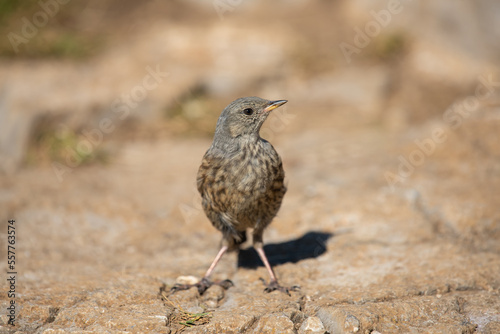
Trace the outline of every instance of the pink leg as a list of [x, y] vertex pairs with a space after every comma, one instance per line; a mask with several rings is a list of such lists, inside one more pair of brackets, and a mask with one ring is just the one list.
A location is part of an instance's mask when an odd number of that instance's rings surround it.
[[[258, 245], [257, 246], [257, 247], [254, 246], [258, 254], [265, 266], [270, 275], [271, 279], [269, 283], [264, 291], [269, 292], [276, 290], [278, 290], [287, 294], [290, 296], [290, 290], [292, 291], [296, 291], [301, 288], [298, 286], [293, 286], [290, 288], [281, 286], [278, 282], [275, 274], [270, 264], [264, 251], [262, 246]], [[263, 279], [264, 283], [266, 282]]]
[[212, 272], [224, 254], [228, 249], [228, 247], [227, 246], [223, 246], [219, 251], [209, 268], [204, 276], [204, 278], [208, 278], [212, 273]]
[[259, 256], [267, 269], [269, 273], [271, 278], [271, 282], [277, 282], [277, 279], [271, 266], [270, 265], [266, 255], [262, 247], [258, 247], [256, 248], [255, 248]]

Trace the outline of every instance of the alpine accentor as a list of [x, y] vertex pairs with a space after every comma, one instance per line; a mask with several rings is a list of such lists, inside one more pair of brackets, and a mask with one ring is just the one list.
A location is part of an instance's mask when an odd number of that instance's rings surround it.
[[[223, 235], [222, 246], [202, 280], [196, 285], [201, 294], [212, 284], [209, 277], [220, 259], [226, 251], [236, 250], [246, 239], [246, 229], [253, 228], [253, 245], [270, 275], [270, 282], [264, 291], [279, 290], [288, 293], [288, 288], [280, 286], [263, 249], [263, 232], [278, 212], [286, 190], [284, 183], [284, 171], [280, 157], [271, 144], [259, 135], [260, 128], [268, 116], [270, 111], [284, 104], [286, 100], [269, 101], [258, 97], [246, 97], [235, 100], [224, 109], [218, 120], [212, 144], [204, 156], [197, 177], [197, 187], [202, 197], [202, 205], [206, 215], [212, 223]], [[174, 290], [189, 288], [189, 285], [177, 285]], [[232, 283], [226, 280], [221, 285], [227, 285]]]

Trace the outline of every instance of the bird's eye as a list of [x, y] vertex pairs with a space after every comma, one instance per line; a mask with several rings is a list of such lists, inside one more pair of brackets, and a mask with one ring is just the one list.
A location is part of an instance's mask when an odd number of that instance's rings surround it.
[[243, 112], [244, 114], [249, 116], [253, 114], [254, 113], [253, 109], [249, 108], [247, 108], [243, 110]]

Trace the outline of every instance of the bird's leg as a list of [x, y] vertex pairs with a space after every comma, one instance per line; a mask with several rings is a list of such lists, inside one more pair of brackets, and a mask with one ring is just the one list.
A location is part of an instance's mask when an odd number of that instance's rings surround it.
[[277, 279], [273, 270], [262, 247], [258, 247], [256, 248], [255, 248], [260, 258], [264, 264], [270, 276], [271, 280], [271, 282], [277, 282]]
[[192, 287], [197, 287], [198, 290], [201, 296], [211, 285], [216, 284], [221, 286], [226, 289], [232, 286], [233, 284], [230, 280], [226, 280], [218, 282], [213, 282], [209, 280], [209, 278], [217, 264], [228, 249], [228, 246], [224, 245], [221, 248], [210, 266], [201, 281], [195, 284], [177, 284], [170, 290], [173, 292], [190, 289]]
[[[290, 290], [295, 291], [299, 289], [298, 285], [290, 288], [281, 286], [278, 281], [274, 272], [268, 260], [263, 248], [262, 236], [262, 232], [256, 234], [254, 231], [254, 236], [253, 243], [254, 247], [265, 266], [270, 276], [270, 282], [266, 287], [264, 291], [266, 292], [270, 292], [278, 290], [287, 294], [290, 296]], [[264, 283], [265, 285], [265, 281], [263, 279]]]
[[222, 286], [226, 290], [234, 284], [228, 279], [221, 281], [213, 282], [209, 280], [209, 278], [218, 263], [222, 257], [228, 249], [228, 245], [223, 245], [210, 266], [204, 276], [200, 282], [196, 284], [198, 288], [200, 295], [205, 291], [212, 285], [214, 284]]
[[228, 249], [228, 246], [224, 245], [223, 245], [216, 256], [212, 263], [205, 274], [203, 278], [204, 279], [208, 279], [208, 278], [212, 273], [212, 272], [224, 254]]

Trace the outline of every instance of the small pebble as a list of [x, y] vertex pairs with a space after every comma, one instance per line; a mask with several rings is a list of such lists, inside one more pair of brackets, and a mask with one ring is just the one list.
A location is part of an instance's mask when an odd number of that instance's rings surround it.
[[197, 277], [191, 276], [179, 276], [178, 278], [177, 276], [176, 283], [179, 284], [184, 284], [191, 285], [195, 284], [199, 282], [199, 280]]

